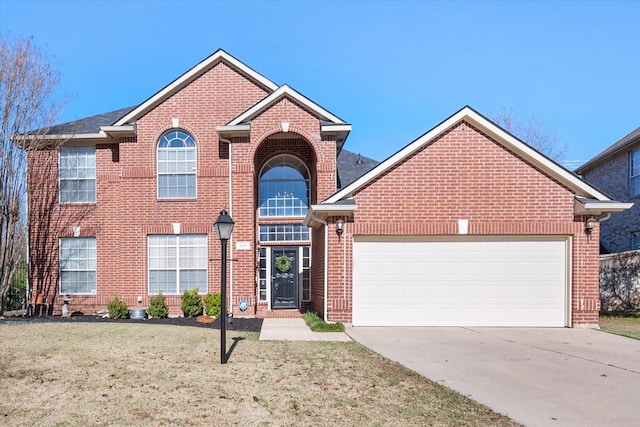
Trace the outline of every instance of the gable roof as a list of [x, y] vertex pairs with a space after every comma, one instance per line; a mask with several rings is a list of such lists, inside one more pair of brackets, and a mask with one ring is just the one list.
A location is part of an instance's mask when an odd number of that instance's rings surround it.
[[218, 50], [186, 72], [135, 108], [115, 123], [114, 126], [121, 126], [133, 122], [153, 108], [159, 103], [171, 96], [217, 64], [222, 62], [234, 68], [246, 77], [268, 92], [272, 92], [278, 88], [276, 84], [221, 49]]
[[601, 152], [575, 170], [575, 173], [582, 174], [593, 167], [610, 157], [616, 155], [625, 150], [632, 147], [635, 143], [640, 143], [640, 127], [639, 127], [618, 141]]
[[[572, 190], [576, 195], [586, 200], [611, 202], [610, 198], [577, 176], [509, 133], [470, 107], [466, 106], [403, 148], [362, 176], [327, 199], [322, 204], [332, 204], [352, 197], [366, 185], [426, 145], [458, 123], [464, 121], [474, 126], [493, 138], [499, 143], [548, 175]], [[595, 204], [591, 203], [592, 210]], [[615, 208], [620, 208], [617, 203]], [[613, 205], [608, 205], [610, 210]]]
[[[283, 98], [287, 97], [312, 113], [319, 119], [321, 132], [335, 134], [338, 150], [341, 150], [343, 145], [351, 130], [352, 126], [330, 112], [318, 104], [312, 101], [289, 86], [285, 84], [270, 94], [241, 114], [232, 120], [226, 125], [215, 127], [220, 135], [245, 134], [249, 133], [251, 120], [261, 114]], [[288, 131], [283, 129], [284, 133]]]

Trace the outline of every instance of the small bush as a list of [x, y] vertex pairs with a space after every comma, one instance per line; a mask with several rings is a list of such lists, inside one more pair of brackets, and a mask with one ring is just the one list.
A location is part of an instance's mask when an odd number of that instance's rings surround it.
[[183, 293], [181, 301], [181, 308], [186, 318], [187, 317], [193, 317], [201, 315], [203, 312], [203, 306], [202, 299], [198, 293], [198, 288], [194, 288], [190, 290], [187, 290]]
[[109, 317], [113, 319], [123, 319], [128, 317], [128, 308], [125, 302], [118, 299], [115, 299], [109, 303], [107, 308], [108, 310]]
[[214, 294], [209, 294], [204, 297], [204, 301], [206, 313], [208, 316], [212, 316], [220, 319], [221, 309], [221, 293], [216, 293]]
[[340, 322], [329, 324], [319, 317], [316, 313], [312, 312], [308, 312], [303, 315], [303, 318], [311, 330], [315, 332], [344, 332], [344, 325]]
[[154, 296], [150, 299], [149, 306], [147, 310], [150, 317], [155, 318], [164, 318], [168, 317], [168, 309], [165, 298], [162, 293], [157, 294], [159, 295]]

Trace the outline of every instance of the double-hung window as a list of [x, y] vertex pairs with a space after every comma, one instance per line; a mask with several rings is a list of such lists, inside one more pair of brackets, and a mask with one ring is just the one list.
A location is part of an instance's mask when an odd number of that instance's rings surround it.
[[632, 197], [640, 195], [640, 149], [636, 149], [630, 153], [629, 183], [629, 196]]
[[163, 199], [192, 198], [196, 198], [196, 147], [195, 142], [192, 136], [183, 130], [171, 130], [162, 135], [158, 143], [157, 152], [158, 194], [158, 198]]
[[61, 238], [59, 245], [60, 287], [60, 294], [96, 294], [96, 237], [74, 237], [72, 238]]
[[61, 147], [59, 154], [59, 197], [60, 203], [95, 203], [96, 199], [96, 158], [95, 147]]
[[205, 294], [207, 290], [207, 235], [152, 235], [148, 237], [149, 294], [156, 294], [161, 292], [165, 294], [180, 294], [189, 289], [197, 288], [200, 294]]

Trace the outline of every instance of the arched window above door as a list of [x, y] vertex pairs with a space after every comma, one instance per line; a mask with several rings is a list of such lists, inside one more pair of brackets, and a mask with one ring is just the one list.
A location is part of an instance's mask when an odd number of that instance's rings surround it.
[[259, 185], [259, 215], [265, 217], [278, 217], [305, 216], [309, 208], [310, 190], [310, 175], [308, 169], [302, 160], [292, 155], [280, 155], [272, 158], [264, 165], [260, 174]]

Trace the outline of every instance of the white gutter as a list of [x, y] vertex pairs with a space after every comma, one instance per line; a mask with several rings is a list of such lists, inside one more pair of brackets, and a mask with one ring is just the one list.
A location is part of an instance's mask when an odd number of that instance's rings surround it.
[[311, 216], [315, 222], [316, 221], [324, 225], [324, 272], [323, 276], [324, 286], [324, 309], [323, 318], [326, 323], [329, 323], [328, 318], [328, 254], [328, 229], [327, 222], [312, 215]]
[[[232, 147], [231, 140], [225, 138], [219, 137], [219, 140], [224, 143], [227, 143], [229, 148], [228, 163], [228, 170], [229, 180], [228, 184], [229, 192], [229, 207], [228, 211], [231, 218], [233, 218], [232, 197]], [[233, 235], [231, 235], [230, 240], [230, 261], [229, 270], [229, 298], [230, 304], [228, 304], [228, 311], [230, 310], [231, 314], [233, 314], [233, 246]]]

